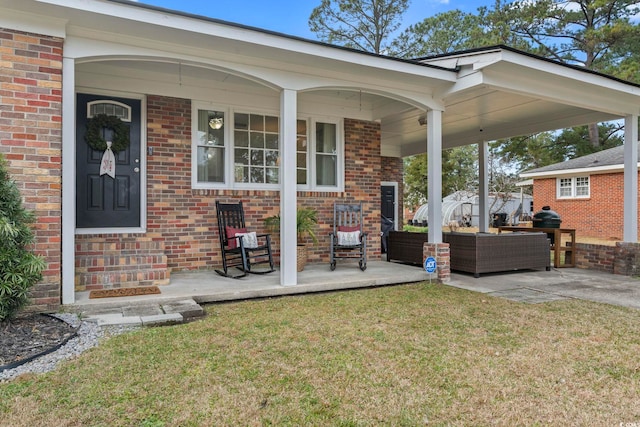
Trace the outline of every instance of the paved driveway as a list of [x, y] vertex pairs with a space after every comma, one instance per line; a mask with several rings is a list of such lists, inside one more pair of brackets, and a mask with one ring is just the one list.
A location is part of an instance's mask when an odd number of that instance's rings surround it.
[[536, 303], [570, 298], [574, 298], [640, 309], [640, 279], [588, 270], [573, 268], [561, 268], [548, 271], [514, 272], [499, 274], [487, 274], [475, 279], [472, 275], [453, 273], [448, 285], [527, 303]]

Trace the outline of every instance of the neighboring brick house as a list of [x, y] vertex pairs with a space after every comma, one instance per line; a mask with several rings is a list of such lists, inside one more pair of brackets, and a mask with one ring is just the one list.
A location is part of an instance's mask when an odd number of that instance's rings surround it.
[[[5, 0], [0, 7], [0, 150], [24, 197], [25, 206], [36, 213], [34, 250], [46, 259], [44, 278], [33, 290], [33, 307], [47, 311], [74, 302], [78, 290], [168, 283], [172, 270], [216, 268], [221, 263], [214, 202], [244, 200], [248, 226], [262, 232], [264, 218], [282, 210], [281, 236], [273, 237], [282, 286], [296, 286], [295, 206], [315, 207], [319, 213], [319, 244], [311, 249], [310, 262], [327, 262], [333, 203], [342, 199], [363, 203], [371, 260], [380, 260], [381, 186], [397, 193], [388, 198], [397, 224], [402, 224], [402, 157], [427, 152], [430, 163], [428, 180], [432, 196], [441, 191], [439, 171], [441, 149], [612, 118], [637, 117], [640, 98], [634, 85], [574, 67], [563, 66], [501, 45], [417, 60], [385, 57], [133, 2], [101, 0]], [[115, 168], [100, 172], [106, 140], [114, 140]], [[431, 246], [445, 254], [441, 225], [436, 222], [429, 228]]]
[[577, 235], [602, 239], [619, 241], [623, 240], [624, 188], [624, 146], [619, 146], [566, 161], [527, 171], [521, 174], [522, 178], [533, 179], [534, 212], [548, 205], [561, 216], [561, 227], [576, 229]]

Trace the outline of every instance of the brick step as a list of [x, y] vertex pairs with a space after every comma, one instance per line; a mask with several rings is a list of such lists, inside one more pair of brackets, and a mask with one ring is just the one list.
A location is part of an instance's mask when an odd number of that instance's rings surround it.
[[79, 291], [157, 285], [168, 284], [170, 275], [167, 265], [164, 242], [147, 239], [133, 238], [109, 241], [95, 238], [90, 240], [76, 242], [76, 261], [75, 290]]

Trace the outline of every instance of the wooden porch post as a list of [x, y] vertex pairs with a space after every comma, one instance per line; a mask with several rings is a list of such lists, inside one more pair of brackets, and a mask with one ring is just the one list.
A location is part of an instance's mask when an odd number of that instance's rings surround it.
[[624, 154], [624, 226], [623, 237], [625, 242], [638, 242], [638, 115], [627, 115], [625, 119]]
[[483, 141], [478, 144], [479, 168], [479, 232], [488, 232], [489, 217], [488, 200], [489, 191], [488, 182], [488, 175], [487, 171], [488, 167], [488, 142]]
[[281, 138], [280, 157], [280, 180], [281, 184], [280, 201], [281, 222], [280, 227], [280, 281], [282, 286], [293, 286], [297, 284], [297, 244], [296, 221], [297, 200], [296, 153], [297, 92], [295, 90], [283, 89], [281, 93], [280, 114], [280, 134]]
[[430, 243], [442, 243], [442, 111], [431, 109], [427, 111], [427, 136], [428, 200], [428, 239]]
[[62, 205], [61, 209], [62, 217], [61, 268], [62, 304], [73, 304], [75, 300], [75, 233], [76, 211], [75, 186], [76, 173], [75, 150], [75, 125], [76, 115], [75, 110], [76, 106], [75, 97], [75, 60], [71, 58], [63, 58], [62, 89]]

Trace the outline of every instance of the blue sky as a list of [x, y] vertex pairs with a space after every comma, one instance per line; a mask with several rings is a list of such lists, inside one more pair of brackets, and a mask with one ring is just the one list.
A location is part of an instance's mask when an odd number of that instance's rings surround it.
[[[311, 39], [316, 39], [315, 35], [308, 29], [308, 18], [314, 8], [320, 4], [320, 0], [217, 0], [213, 1], [193, 0], [140, 0], [140, 3], [147, 4], [224, 20]], [[479, 6], [493, 4], [493, 0], [412, 0], [410, 8], [404, 16], [403, 29], [428, 17], [444, 11], [455, 9], [475, 13]]]

